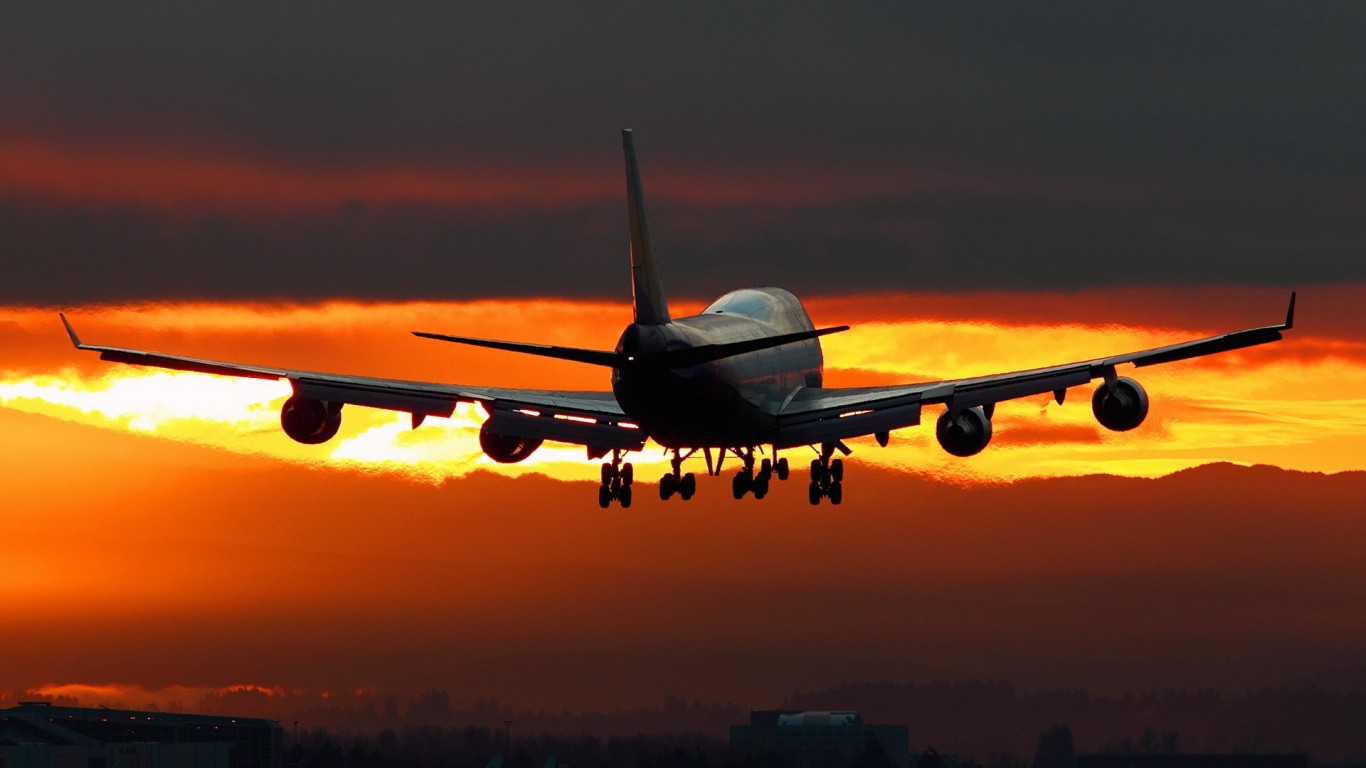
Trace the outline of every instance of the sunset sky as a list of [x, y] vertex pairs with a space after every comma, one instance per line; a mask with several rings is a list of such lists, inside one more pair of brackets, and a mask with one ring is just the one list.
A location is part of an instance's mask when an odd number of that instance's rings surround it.
[[[70, 10], [36, 3], [0, 11], [0, 368], [0, 431], [7, 443], [0, 573], [0, 692], [67, 693], [132, 705], [234, 686], [319, 690], [448, 688], [457, 702], [489, 695], [524, 706], [615, 707], [654, 703], [671, 693], [773, 707], [787, 692], [853, 680], [1005, 677], [1025, 686], [1097, 688], [1274, 685], [1360, 664], [1366, 643], [1366, 572], [1358, 552], [1366, 527], [1366, 187], [1366, 58], [1357, 39], [1366, 12], [1359, 4], [952, 5], [697, 2], [666, 7], [444, 4], [393, 11], [358, 3], [258, 8], [173, 3]], [[632, 510], [596, 508], [596, 465], [577, 447], [548, 444], [523, 465], [498, 466], [479, 454], [477, 406], [411, 430], [408, 416], [348, 406], [340, 436], [322, 447], [293, 444], [277, 427], [287, 384], [114, 366], [71, 348], [55, 313], [65, 310], [85, 341], [252, 363], [430, 381], [535, 388], [606, 389], [603, 369], [418, 340], [412, 330], [610, 349], [630, 315], [619, 128], [634, 127], [665, 288], [676, 317], [735, 287], [774, 284], [799, 293], [817, 324], [854, 327], [824, 340], [827, 385], [860, 386], [971, 376], [1096, 357], [1281, 321], [1291, 289], [1300, 295], [1296, 328], [1278, 344], [1136, 372], [1153, 400], [1149, 421], [1133, 433], [1108, 434], [1090, 416], [1090, 388], [1001, 404], [990, 448], [965, 461], [944, 454], [929, 425], [894, 433], [890, 447], [854, 440], [843, 507], [808, 507], [802, 471], [764, 500], [731, 501], [727, 479], [702, 479], [696, 501], [659, 503], [652, 486], [667, 465], [657, 445], [634, 457], [642, 485]]]

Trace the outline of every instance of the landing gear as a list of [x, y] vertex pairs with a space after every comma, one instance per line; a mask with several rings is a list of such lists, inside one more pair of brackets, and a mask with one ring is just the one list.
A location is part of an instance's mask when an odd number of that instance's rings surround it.
[[808, 488], [808, 498], [811, 505], [819, 505], [822, 498], [828, 498], [833, 505], [840, 505], [843, 499], [842, 484], [844, 473], [844, 464], [841, 458], [831, 458], [837, 448], [847, 453], [848, 449], [837, 443], [826, 443], [821, 446], [819, 458], [812, 460], [810, 469], [811, 479]]
[[598, 495], [599, 507], [606, 509], [614, 499], [624, 508], [630, 508], [632, 501], [632, 488], [634, 477], [633, 465], [628, 462], [622, 463], [623, 451], [613, 449], [611, 462], [603, 462], [601, 469], [601, 483]]
[[691, 456], [694, 451], [689, 451], [688, 455], [682, 455], [679, 449], [673, 449], [673, 456], [670, 461], [671, 471], [663, 476], [660, 481], [659, 488], [660, 499], [666, 501], [676, 494], [684, 501], [690, 500], [696, 492], [696, 476], [692, 473], [682, 473], [682, 462]]
[[[757, 499], [763, 499], [768, 494], [771, 479], [775, 473], [775, 464], [771, 459], [765, 458], [756, 465], [755, 456], [755, 447], [745, 449], [734, 449], [735, 454], [743, 461], [744, 466], [734, 476], [732, 484], [733, 499], [741, 499], [750, 492]], [[785, 466], [787, 460], [783, 459], [778, 466]]]
[[[696, 492], [697, 482], [694, 473], [682, 473], [682, 464], [699, 450], [703, 451], [707, 461], [707, 475], [720, 477], [727, 452], [741, 460], [743, 467], [732, 477], [732, 497], [738, 500], [752, 493], [756, 499], [764, 499], [769, 492], [771, 480], [775, 476], [780, 480], [786, 480], [791, 472], [787, 457], [777, 458], [775, 449], [773, 458], [756, 459], [759, 448], [722, 448], [716, 457], [710, 447], [688, 450], [672, 449], [671, 470], [662, 476], [659, 483], [659, 498], [667, 501], [676, 495], [685, 501], [690, 500]], [[604, 465], [604, 472], [609, 471], [608, 465]]]

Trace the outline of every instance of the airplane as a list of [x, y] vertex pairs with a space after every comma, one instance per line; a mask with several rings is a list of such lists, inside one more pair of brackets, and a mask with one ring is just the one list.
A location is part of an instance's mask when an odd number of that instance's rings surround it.
[[682, 471], [684, 463], [702, 452], [708, 476], [720, 476], [728, 453], [740, 462], [731, 484], [733, 499], [767, 496], [772, 479], [787, 480], [791, 468], [785, 451], [809, 445], [814, 452], [807, 485], [809, 504], [842, 503], [846, 440], [871, 434], [885, 448], [892, 431], [919, 425], [924, 407], [941, 406], [934, 431], [941, 448], [958, 458], [976, 455], [990, 444], [995, 406], [1005, 400], [1048, 394], [1061, 406], [1069, 389], [1101, 379], [1091, 398], [1094, 416], [1105, 429], [1122, 432], [1142, 425], [1149, 411], [1149, 395], [1134, 378], [1118, 375], [1119, 365], [1149, 366], [1235, 350], [1280, 340], [1293, 326], [1296, 294], [1292, 291], [1284, 322], [1130, 353], [1036, 369], [962, 379], [859, 388], [824, 388], [821, 337], [848, 329], [848, 325], [816, 329], [797, 296], [776, 287], [745, 288], [724, 294], [695, 316], [674, 318], [669, 311], [658, 269], [631, 129], [622, 130], [627, 188], [633, 316], [613, 351], [585, 349], [414, 331], [419, 337], [583, 363], [611, 369], [611, 391], [588, 392], [503, 388], [384, 379], [227, 362], [83, 343], [64, 314], [60, 316], [73, 345], [109, 361], [229, 376], [289, 380], [294, 391], [280, 411], [283, 431], [299, 443], [321, 444], [337, 434], [345, 404], [411, 413], [413, 429], [432, 416], [449, 417], [458, 403], [479, 403], [488, 414], [479, 432], [480, 449], [496, 463], [515, 463], [527, 459], [546, 440], [586, 446], [588, 461], [602, 460], [598, 504], [631, 506], [635, 471], [626, 457], [654, 440], [670, 457], [670, 470], [659, 480], [659, 498], [690, 500], [698, 490], [695, 473]]

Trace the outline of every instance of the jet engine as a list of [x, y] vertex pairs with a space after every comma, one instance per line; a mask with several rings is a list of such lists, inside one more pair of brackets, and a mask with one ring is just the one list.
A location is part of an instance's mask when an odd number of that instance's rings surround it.
[[300, 443], [313, 445], [324, 443], [337, 434], [341, 424], [341, 404], [295, 395], [286, 400], [281, 411], [281, 424], [284, 431], [289, 437]]
[[960, 457], [967, 457], [979, 453], [989, 444], [992, 434], [992, 423], [981, 406], [969, 409], [956, 411], [946, 409], [939, 418], [936, 427], [936, 436], [941, 446], [949, 454]]
[[1107, 429], [1114, 431], [1127, 431], [1138, 427], [1145, 419], [1149, 410], [1149, 400], [1145, 390], [1137, 381], [1129, 378], [1117, 378], [1114, 382], [1101, 384], [1096, 390], [1092, 399], [1093, 412], [1098, 422]]
[[542, 443], [541, 439], [517, 437], [494, 432], [489, 429], [489, 422], [486, 421], [481, 428], [479, 434], [480, 447], [487, 456], [497, 462], [507, 464], [518, 463], [528, 458]]

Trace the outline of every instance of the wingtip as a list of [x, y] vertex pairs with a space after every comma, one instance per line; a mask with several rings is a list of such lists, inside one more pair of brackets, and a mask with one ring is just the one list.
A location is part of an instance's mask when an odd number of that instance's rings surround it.
[[80, 340], [70, 321], [66, 318], [65, 314], [59, 312], [59, 316], [72, 343], [75, 348], [82, 349], [83, 345]]
[[1284, 328], [1287, 330], [1294, 328], [1294, 318], [1296, 302], [1296, 291], [1291, 291]]

